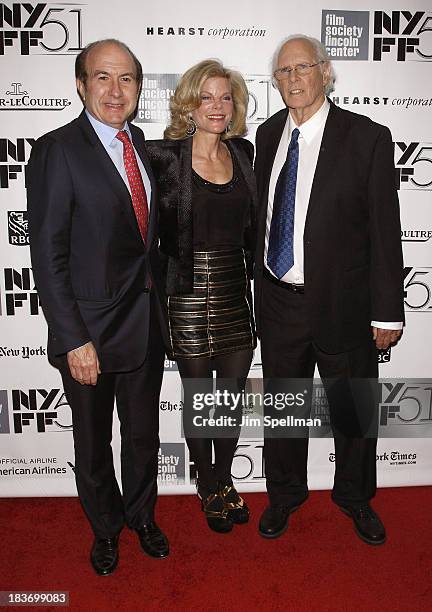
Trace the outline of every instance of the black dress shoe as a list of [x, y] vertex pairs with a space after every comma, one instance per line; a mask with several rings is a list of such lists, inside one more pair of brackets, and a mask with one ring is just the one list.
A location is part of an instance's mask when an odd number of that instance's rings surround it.
[[231, 483], [220, 487], [220, 495], [224, 503], [224, 508], [227, 512], [228, 517], [234, 524], [246, 524], [249, 519], [249, 509], [243, 498], [240, 496], [235, 488]]
[[135, 530], [137, 532], [141, 546], [144, 552], [150, 556], [156, 558], [163, 558], [168, 556], [169, 552], [169, 545], [166, 537], [153, 520], [143, 525], [139, 528]]
[[93, 544], [90, 557], [92, 565], [96, 573], [101, 576], [113, 573], [117, 566], [119, 557], [118, 550], [118, 535], [117, 537], [102, 539], [96, 538]]
[[265, 538], [276, 538], [283, 534], [287, 530], [289, 515], [300, 507], [301, 504], [291, 505], [283, 505], [279, 504], [277, 505], [271, 505], [266, 508], [261, 517], [259, 524], [259, 534]]
[[337, 504], [341, 510], [352, 518], [355, 530], [358, 536], [365, 542], [372, 545], [379, 545], [384, 543], [386, 539], [386, 534], [384, 526], [378, 515], [374, 511], [368, 503], [358, 505], [343, 505]]

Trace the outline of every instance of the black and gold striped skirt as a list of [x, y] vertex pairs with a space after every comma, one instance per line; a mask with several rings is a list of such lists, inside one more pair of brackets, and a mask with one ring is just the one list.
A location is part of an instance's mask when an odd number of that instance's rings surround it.
[[256, 342], [245, 259], [242, 249], [194, 251], [194, 290], [192, 294], [168, 297], [168, 311], [171, 347], [174, 358], [212, 357], [254, 347]]

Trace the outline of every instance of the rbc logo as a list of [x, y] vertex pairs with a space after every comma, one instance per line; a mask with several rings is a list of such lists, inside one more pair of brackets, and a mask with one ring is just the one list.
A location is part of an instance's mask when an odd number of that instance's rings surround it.
[[29, 245], [28, 222], [27, 215], [27, 211], [8, 211], [8, 223], [9, 243], [14, 246], [25, 246]]
[[379, 364], [386, 363], [390, 362], [391, 356], [391, 349], [390, 345], [387, 349], [379, 350], [378, 353], [378, 362]]

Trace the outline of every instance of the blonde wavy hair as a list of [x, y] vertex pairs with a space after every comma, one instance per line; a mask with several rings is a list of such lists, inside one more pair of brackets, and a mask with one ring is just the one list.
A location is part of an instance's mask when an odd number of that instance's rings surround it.
[[178, 83], [174, 93], [170, 100], [170, 106], [171, 120], [164, 133], [164, 137], [171, 140], [178, 140], [187, 137], [186, 131], [188, 127], [190, 113], [201, 105], [201, 100], [200, 96], [204, 82], [208, 79], [214, 77], [226, 78], [230, 83], [233, 102], [233, 114], [229, 131], [221, 135], [222, 140], [246, 134], [246, 117], [249, 94], [244, 80], [239, 72], [225, 68], [219, 60], [209, 59], [200, 62], [189, 69], [184, 73]]

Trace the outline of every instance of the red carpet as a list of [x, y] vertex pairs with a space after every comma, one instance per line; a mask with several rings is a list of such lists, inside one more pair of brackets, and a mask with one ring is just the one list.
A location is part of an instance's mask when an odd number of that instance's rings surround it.
[[137, 537], [127, 529], [122, 532], [119, 567], [111, 577], [96, 577], [88, 561], [92, 535], [76, 498], [0, 499], [2, 523], [0, 574], [0, 590], [67, 590], [70, 596], [70, 610], [133, 611], [255, 611], [368, 611], [424, 611], [432, 609], [432, 487], [380, 489], [374, 504], [387, 527], [388, 541], [383, 547], [373, 547], [365, 544], [354, 534], [351, 521], [332, 504], [328, 492], [312, 492], [307, 503], [291, 517], [289, 529], [281, 538], [271, 541], [262, 539], [257, 533], [257, 521], [266, 504], [265, 494], [246, 494], [252, 513], [251, 523], [245, 526], [235, 526], [232, 534], [220, 535], [208, 530], [196, 498], [189, 496], [161, 497], [158, 503], [157, 521], [170, 538], [171, 553], [168, 559], [154, 560], [141, 553]]

